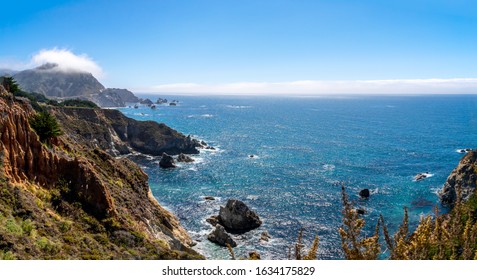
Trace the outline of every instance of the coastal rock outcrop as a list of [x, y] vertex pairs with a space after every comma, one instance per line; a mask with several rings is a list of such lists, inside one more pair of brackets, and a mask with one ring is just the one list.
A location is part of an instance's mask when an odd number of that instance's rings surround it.
[[182, 153], [181, 152], [177, 158], [178, 163], [179, 162], [183, 162], [187, 163], [194, 162], [194, 159], [189, 156]]
[[227, 230], [232, 231], [247, 231], [259, 227], [262, 223], [259, 217], [254, 211], [250, 210], [248, 206], [243, 202], [239, 200], [229, 199], [225, 207], [220, 207], [219, 215], [218, 219], [220, 224], [224, 226]]
[[164, 124], [151, 121], [137, 121], [123, 115], [120, 111], [108, 109], [99, 109], [64, 107], [53, 108], [52, 112], [57, 118], [67, 133], [76, 139], [76, 141], [91, 148], [99, 148], [114, 156], [129, 154], [133, 152], [155, 156], [161, 156], [164, 152], [170, 155], [177, 155], [181, 153], [188, 154], [198, 154], [202, 144], [198, 141], [182, 134]]
[[231, 247], [235, 247], [238, 245], [237, 244], [229, 234], [225, 231], [224, 227], [219, 224], [217, 224], [214, 229], [208, 236], [208, 240], [217, 244], [221, 246], [227, 246], [227, 244], [231, 246]]
[[147, 99], [140, 99], [139, 103], [147, 106], [150, 106], [154, 104], [151, 100], [146, 98]]
[[218, 217], [217, 215], [214, 215], [210, 217], [205, 220], [213, 226], [216, 226], [219, 222]]
[[163, 153], [160, 161], [159, 164], [161, 168], [174, 168], [176, 167], [175, 163], [174, 158], [166, 153]]
[[126, 89], [112, 88], [106, 88], [98, 93], [86, 98], [92, 101], [97, 104], [101, 107], [125, 107], [127, 103], [134, 103], [139, 102], [139, 98], [135, 96], [132, 92]]
[[[451, 173], [448, 177], [440, 193], [440, 197], [441, 201], [444, 205], [451, 205], [455, 203], [457, 198], [457, 194], [460, 193], [460, 199], [464, 201], [468, 199], [475, 190], [477, 185], [477, 151], [469, 151], [461, 160], [455, 169]], [[457, 191], [458, 187], [461, 190]]]

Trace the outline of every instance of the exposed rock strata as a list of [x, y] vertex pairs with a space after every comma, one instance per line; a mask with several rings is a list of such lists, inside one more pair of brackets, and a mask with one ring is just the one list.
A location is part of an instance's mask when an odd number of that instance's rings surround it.
[[170, 155], [177, 155], [181, 153], [190, 154], [198, 154], [202, 144], [198, 141], [182, 134], [164, 124], [160, 124], [153, 121], [137, 121], [127, 117], [117, 110], [103, 109], [75, 108], [68, 108], [55, 108], [54, 113], [63, 126], [65, 131], [79, 142], [92, 148], [96, 147], [106, 151], [113, 156], [124, 155], [135, 152], [156, 156], [161, 156], [164, 152]]
[[457, 198], [458, 189], [459, 189], [460, 195], [461, 200], [467, 200], [474, 191], [475, 191], [477, 183], [477, 151], [469, 151], [461, 160], [455, 169], [451, 173], [448, 177], [440, 194], [441, 202], [446, 205], [450, 205], [454, 204]]

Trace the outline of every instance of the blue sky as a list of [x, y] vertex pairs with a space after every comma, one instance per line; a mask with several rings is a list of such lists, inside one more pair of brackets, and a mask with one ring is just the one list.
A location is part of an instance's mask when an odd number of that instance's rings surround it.
[[435, 0], [393, 1], [364, 0], [360, 1], [280, 0], [234, 0], [82, 1], [28, 1], [18, 0], [2, 3], [2, 19], [0, 23], [0, 68], [27, 68], [49, 60], [72, 65], [95, 73], [103, 84], [110, 87], [125, 87], [138, 91], [215, 93], [372, 92], [439, 92], [477, 93], [477, 2], [458, 0], [449, 1]]

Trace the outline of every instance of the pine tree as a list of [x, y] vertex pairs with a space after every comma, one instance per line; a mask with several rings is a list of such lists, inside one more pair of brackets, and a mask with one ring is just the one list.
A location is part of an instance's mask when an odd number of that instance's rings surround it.
[[48, 112], [44, 111], [37, 114], [30, 118], [29, 122], [32, 129], [36, 132], [39, 137], [41, 142], [48, 143], [51, 138], [56, 137], [61, 135], [62, 133], [60, 126], [57, 121], [55, 117]]

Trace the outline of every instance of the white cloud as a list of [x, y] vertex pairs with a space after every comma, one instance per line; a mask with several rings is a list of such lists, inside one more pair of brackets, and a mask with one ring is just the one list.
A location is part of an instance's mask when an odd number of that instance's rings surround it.
[[58, 64], [58, 69], [62, 71], [80, 71], [92, 73], [96, 77], [100, 77], [104, 76], [104, 72], [98, 64], [86, 54], [75, 54], [69, 50], [63, 49], [54, 48], [52, 49], [44, 49], [33, 55], [31, 60], [30, 65], [34, 67], [42, 65], [46, 63], [54, 63]]
[[337, 80], [333, 81], [317, 80], [307, 80], [287, 82], [250, 82], [211, 84], [186, 83], [166, 84], [143, 88], [136, 88], [135, 92], [154, 93], [197, 94], [240, 94], [255, 95], [278, 94], [313, 95], [340, 94], [424, 94], [477, 94], [477, 78], [456, 78], [454, 79], [405, 79], [383, 80]]

